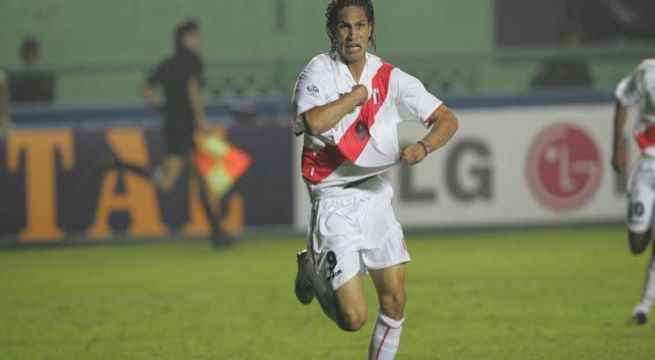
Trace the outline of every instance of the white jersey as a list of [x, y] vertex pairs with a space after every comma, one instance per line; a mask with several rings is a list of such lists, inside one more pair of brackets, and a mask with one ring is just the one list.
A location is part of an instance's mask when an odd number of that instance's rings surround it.
[[304, 134], [304, 145], [302, 157], [302, 175], [313, 198], [322, 198], [343, 189], [349, 184], [386, 171], [399, 161], [399, 147], [397, 129], [399, 123], [409, 121], [419, 122], [428, 127], [432, 125], [429, 121], [430, 115], [443, 103], [427, 91], [419, 80], [383, 61], [377, 56], [367, 53], [365, 67], [359, 82], [369, 90], [369, 99], [339, 121], [334, 127], [319, 135], [313, 136], [307, 133], [302, 115], [308, 110], [332, 102], [347, 93], [357, 84], [347, 66], [337, 54], [320, 54], [312, 59], [301, 73], [296, 83], [292, 101], [295, 118], [293, 124], [296, 135]]
[[624, 106], [630, 106], [639, 105], [639, 120], [636, 125], [635, 134], [636, 140], [643, 154], [651, 158], [655, 158], [655, 59], [646, 59], [638, 66], [634, 72], [623, 79], [618, 85], [615, 92], [616, 99]]

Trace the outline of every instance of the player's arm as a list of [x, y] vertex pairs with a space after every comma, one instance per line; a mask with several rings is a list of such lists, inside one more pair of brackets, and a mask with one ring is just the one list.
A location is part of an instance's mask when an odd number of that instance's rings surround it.
[[339, 121], [356, 107], [360, 105], [366, 101], [368, 97], [368, 91], [366, 87], [360, 84], [352, 88], [352, 91], [336, 100], [321, 106], [315, 107], [303, 113], [302, 116], [306, 125], [306, 128], [311, 135], [318, 135], [334, 127]]
[[148, 83], [146, 83], [143, 88], [142, 93], [143, 96], [146, 102], [150, 107], [156, 111], [161, 111], [162, 107], [162, 106], [157, 96], [154, 86]]
[[196, 128], [202, 131], [207, 131], [209, 127], [208, 126], [208, 122], [205, 115], [203, 103], [201, 90], [200, 81], [197, 76], [192, 76], [189, 80], [187, 86], [187, 91], [189, 98], [195, 123], [196, 124]]
[[405, 161], [410, 165], [414, 165], [420, 162], [430, 153], [444, 146], [452, 137], [458, 129], [458, 120], [453, 112], [445, 105], [441, 105], [438, 109], [431, 114], [427, 122], [434, 124], [427, 135], [416, 143], [405, 146], [401, 152], [400, 158]]
[[625, 146], [624, 129], [628, 113], [628, 109], [626, 106], [622, 105], [620, 101], [616, 101], [614, 116], [614, 130], [613, 147], [612, 166], [617, 173], [624, 173], [626, 169], [626, 157]]

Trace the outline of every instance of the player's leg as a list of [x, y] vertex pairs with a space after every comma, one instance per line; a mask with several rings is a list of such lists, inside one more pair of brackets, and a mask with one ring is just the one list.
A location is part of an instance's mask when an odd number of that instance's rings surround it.
[[337, 302], [337, 323], [342, 330], [347, 331], [356, 331], [362, 328], [365, 324], [367, 320], [367, 307], [365, 294], [362, 286], [361, 277], [358, 275], [352, 278], [335, 290]]
[[211, 238], [213, 245], [219, 247], [228, 246], [234, 244], [234, 239], [220, 229], [220, 221], [218, 212], [214, 208], [211, 201], [212, 196], [205, 180], [200, 174], [188, 156], [188, 163], [191, 170], [192, 180], [196, 182], [196, 187], [198, 190], [202, 208], [210, 224], [212, 233]]
[[367, 238], [376, 240], [380, 246], [364, 253], [363, 260], [370, 273], [376, 288], [379, 302], [379, 314], [373, 332], [369, 349], [369, 359], [393, 359], [398, 350], [405, 316], [404, 311], [406, 301], [405, 282], [405, 265], [410, 259], [401, 228], [395, 217], [390, 198], [382, 196], [377, 196], [370, 200], [368, 217], [369, 227]]
[[311, 251], [304, 251], [298, 254], [298, 270], [295, 288], [297, 299], [304, 304], [310, 304], [313, 294], [316, 298], [323, 312], [339, 326], [343, 331], [357, 331], [366, 323], [367, 317], [366, 299], [360, 278], [361, 264], [357, 251], [348, 247], [346, 251], [330, 250], [321, 254], [315, 254]]
[[652, 189], [655, 184], [655, 175], [647, 164], [640, 164], [631, 178], [630, 189], [628, 196], [629, 204], [628, 213], [629, 243], [630, 249], [633, 254], [640, 254], [647, 248], [648, 244], [651, 239], [652, 231], [653, 205], [655, 204], [655, 191]]
[[645, 324], [647, 321], [649, 312], [655, 299], [655, 247], [653, 247], [653, 253], [646, 269], [646, 274], [641, 298], [633, 310], [633, 318], [635, 322], [641, 325]]
[[116, 154], [110, 150], [109, 154], [98, 161], [97, 167], [100, 172], [104, 172], [111, 169], [115, 169], [121, 171], [128, 171], [146, 180], [151, 181], [161, 190], [165, 192], [169, 192], [177, 182], [185, 166], [185, 158], [182, 152], [171, 152], [165, 155], [164, 161], [159, 165], [155, 167], [135, 164], [122, 159]]
[[[655, 205], [655, 192], [653, 189], [653, 174], [647, 167], [641, 167], [633, 176], [629, 197], [628, 226], [629, 224], [629, 241], [630, 249], [633, 254], [638, 254], [644, 251], [647, 247], [651, 239], [653, 220], [653, 208]], [[645, 324], [651, 307], [655, 299], [655, 253], [650, 260], [646, 270], [646, 274], [642, 296], [639, 302], [633, 310], [633, 317], [636, 322], [640, 324]]]
[[313, 203], [308, 232], [308, 251], [304, 251], [298, 254], [298, 271], [295, 288], [296, 296], [301, 303], [308, 304], [312, 299], [312, 293], [315, 295], [324, 313], [329, 317], [342, 329], [348, 331], [355, 331], [361, 328], [366, 320], [366, 301], [359, 276], [363, 270], [360, 252], [356, 244], [361, 237], [359, 230], [353, 224], [351, 215], [357, 211], [358, 200], [354, 198], [331, 199]]
[[169, 154], [165, 156], [162, 166], [154, 173], [153, 180], [162, 191], [167, 192], [171, 191], [179, 179], [185, 165], [185, 159], [183, 156], [176, 154]]
[[101, 157], [95, 164], [97, 173], [102, 174], [109, 170], [128, 171], [148, 181], [152, 181], [156, 169], [148, 166], [134, 164], [123, 160], [110, 149], [109, 153]]
[[299, 301], [304, 304], [309, 304], [315, 295], [323, 312], [339, 326], [339, 328], [345, 331], [357, 331], [364, 325], [367, 319], [367, 311], [365, 295], [362, 287], [360, 275], [355, 276], [335, 290], [333, 290], [331, 285], [326, 282], [320, 274], [315, 271], [309, 259], [309, 253], [305, 251], [298, 254], [298, 271], [296, 279], [296, 295]]
[[389, 360], [394, 358], [398, 350], [404, 319], [404, 310], [406, 301], [405, 282], [405, 264], [400, 264], [385, 269], [373, 271], [370, 274], [376, 288], [379, 302], [379, 311], [377, 320], [373, 332], [369, 349], [369, 359], [382, 360]]

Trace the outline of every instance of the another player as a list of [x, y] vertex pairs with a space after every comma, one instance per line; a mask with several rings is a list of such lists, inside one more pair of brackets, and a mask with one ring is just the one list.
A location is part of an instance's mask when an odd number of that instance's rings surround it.
[[[331, 53], [318, 55], [307, 65], [298, 78], [293, 96], [294, 126], [297, 135], [304, 134], [304, 146], [302, 156], [302, 174], [311, 198], [308, 249], [299, 253], [295, 291], [300, 303], [309, 304], [315, 295], [324, 312], [344, 331], [358, 331], [367, 320], [367, 306], [360, 275], [369, 273], [377, 290], [379, 306], [379, 312], [368, 354], [371, 359], [393, 359], [398, 348], [405, 315], [405, 265], [410, 259], [401, 228], [395, 217], [392, 207], [393, 190], [388, 182], [378, 175], [402, 161], [414, 165], [422, 161], [428, 154], [445, 145], [457, 130], [457, 118], [442, 102], [427, 91], [419, 80], [367, 52], [369, 45], [375, 48], [374, 29], [376, 24], [372, 0], [334, 0], [327, 6], [326, 29], [332, 45]], [[407, 121], [419, 122], [431, 130], [423, 139], [399, 149], [397, 125]]]
[[[625, 173], [627, 165], [623, 133], [629, 106], [639, 105], [639, 118], [636, 128], [636, 141], [641, 151], [639, 160], [632, 171], [629, 186], [629, 202], [628, 221], [630, 250], [634, 254], [640, 254], [647, 248], [652, 236], [653, 220], [653, 208], [655, 204], [655, 59], [649, 59], [642, 62], [633, 73], [622, 80], [617, 87], [615, 94], [617, 99], [614, 120], [614, 153], [612, 159], [612, 164], [617, 173]], [[646, 323], [649, 312], [655, 298], [655, 246], [648, 266], [642, 298], [633, 310], [633, 318], [635, 322], [642, 325]]]

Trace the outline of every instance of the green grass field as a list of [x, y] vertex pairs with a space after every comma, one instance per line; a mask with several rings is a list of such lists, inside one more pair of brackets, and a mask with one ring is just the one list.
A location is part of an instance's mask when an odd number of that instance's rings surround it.
[[[370, 279], [365, 278], [371, 306], [369, 322], [360, 333], [343, 333], [323, 316], [316, 303], [302, 307], [293, 297], [292, 286], [295, 269], [295, 251], [303, 245], [302, 238], [284, 239], [249, 239], [227, 251], [213, 251], [205, 242], [174, 242], [151, 244], [39, 248], [0, 251], [0, 359], [364, 359], [376, 310]], [[398, 359], [655, 359], [655, 321], [642, 328], [628, 323], [629, 314], [640, 293], [648, 255], [629, 256], [623, 228], [611, 227], [579, 230], [527, 231], [507, 233], [407, 236], [413, 262], [409, 265], [407, 318]]]

